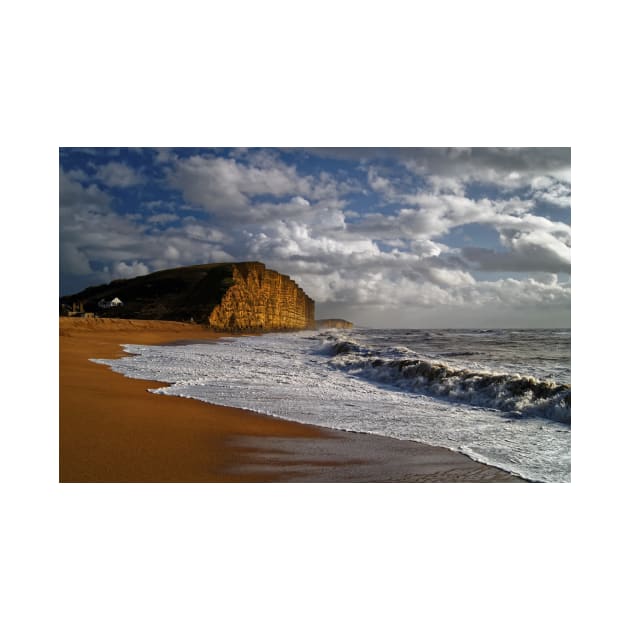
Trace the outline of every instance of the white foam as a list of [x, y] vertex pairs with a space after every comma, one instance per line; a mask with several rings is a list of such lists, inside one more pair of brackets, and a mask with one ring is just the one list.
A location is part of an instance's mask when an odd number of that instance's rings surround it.
[[471, 457], [537, 481], [568, 481], [570, 477], [570, 430], [538, 419], [511, 421], [498, 411], [472, 407], [461, 403], [443, 401], [358, 378], [330, 365], [330, 356], [320, 352], [322, 337], [316, 333], [302, 332], [238, 338], [217, 343], [180, 346], [124, 346], [132, 355], [115, 360], [96, 360], [129, 377], [163, 381], [172, 385], [154, 390], [158, 393], [193, 398], [208, 402], [251, 410], [283, 418], [325, 427], [370, 433], [406, 440], [414, 440], [463, 452]]

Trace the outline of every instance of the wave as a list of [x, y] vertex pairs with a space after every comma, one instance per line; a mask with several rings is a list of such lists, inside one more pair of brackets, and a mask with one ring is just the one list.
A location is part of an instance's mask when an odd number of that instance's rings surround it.
[[325, 344], [326, 351], [334, 357], [329, 361], [334, 367], [344, 370], [355, 376], [397, 387], [405, 390], [508, 412], [515, 417], [542, 417], [567, 424], [571, 423], [571, 386], [517, 374], [503, 373], [452, 367], [444, 363], [414, 357], [404, 357], [403, 348], [391, 348], [399, 355], [391, 358], [377, 354], [370, 348], [346, 339], [329, 338]]

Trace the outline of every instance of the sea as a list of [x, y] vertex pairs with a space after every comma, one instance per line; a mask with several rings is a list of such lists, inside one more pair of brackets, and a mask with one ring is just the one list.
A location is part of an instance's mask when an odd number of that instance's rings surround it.
[[193, 398], [210, 403], [246, 409], [281, 418], [344, 431], [361, 432], [444, 447], [534, 482], [570, 482], [571, 442], [570, 330], [463, 329], [380, 329], [358, 328], [277, 333], [229, 338], [210, 343], [198, 341], [159, 346], [124, 345], [127, 355], [113, 360], [93, 359], [128, 377], [161, 381], [169, 385], [151, 390], [157, 394]]

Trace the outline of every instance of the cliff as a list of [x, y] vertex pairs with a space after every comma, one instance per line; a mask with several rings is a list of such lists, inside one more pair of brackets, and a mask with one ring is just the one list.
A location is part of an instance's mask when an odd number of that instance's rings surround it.
[[261, 263], [241, 263], [232, 266], [232, 283], [220, 302], [213, 310], [209, 317], [210, 326], [217, 330], [241, 330], [302, 329], [312, 326], [314, 319], [314, 303], [295, 282], [287, 276], [268, 269]]
[[[264, 264], [257, 262], [203, 264], [166, 270], [126, 280], [117, 280], [105, 285], [89, 288], [79, 293], [61, 298], [59, 307], [75, 303], [82, 305], [83, 311], [105, 317], [183, 321], [192, 321], [209, 324], [213, 329], [221, 331], [261, 331], [311, 328], [314, 324], [314, 302], [291, 278], [266, 268]], [[122, 304], [111, 307], [111, 301], [118, 297]]]
[[348, 329], [353, 328], [353, 323], [346, 320], [340, 319], [321, 319], [315, 321], [314, 324], [315, 328], [319, 329], [334, 328], [339, 328]]

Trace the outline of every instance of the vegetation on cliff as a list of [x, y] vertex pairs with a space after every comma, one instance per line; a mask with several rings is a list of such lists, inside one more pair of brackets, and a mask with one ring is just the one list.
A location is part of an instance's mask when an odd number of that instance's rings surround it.
[[[209, 324], [214, 330], [231, 331], [300, 329], [312, 327], [314, 320], [314, 302], [296, 283], [287, 276], [266, 268], [264, 264], [257, 262], [219, 263], [169, 269], [126, 280], [116, 280], [106, 285], [88, 288], [76, 294], [60, 298], [60, 306], [81, 303], [84, 311], [94, 313], [100, 317], [187, 321]], [[123, 304], [106, 308], [100, 305], [111, 302], [117, 297]]]

